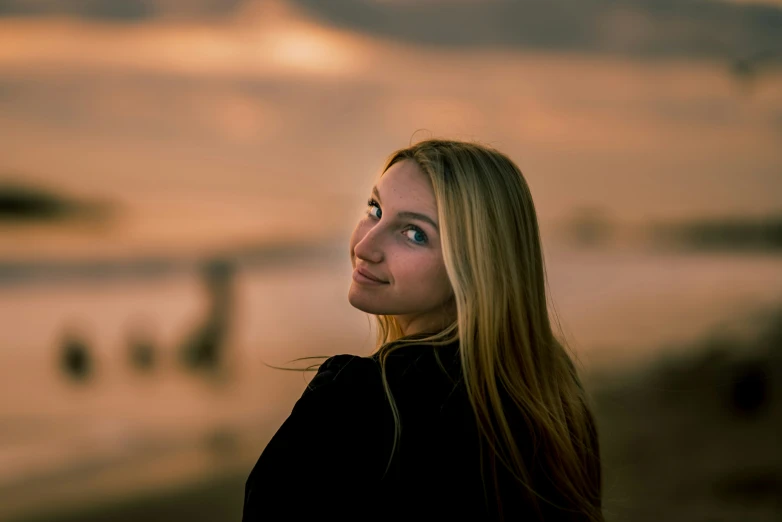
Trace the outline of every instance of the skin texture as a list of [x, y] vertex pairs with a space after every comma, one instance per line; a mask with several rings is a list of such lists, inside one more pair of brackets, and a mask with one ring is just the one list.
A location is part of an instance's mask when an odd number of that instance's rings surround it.
[[350, 257], [355, 276], [356, 268], [360, 267], [386, 283], [381, 285], [368, 285], [352, 280], [347, 299], [355, 308], [371, 314], [394, 316], [405, 335], [437, 331], [448, 325], [455, 317], [455, 307], [452, 288], [448, 279], [443, 260], [438, 229], [424, 220], [399, 216], [399, 212], [413, 212], [424, 214], [437, 224], [437, 205], [431, 183], [425, 174], [413, 160], [403, 160], [391, 166], [381, 177], [376, 186], [377, 194], [370, 196], [378, 205], [368, 205], [366, 215], [358, 223], [350, 239]]

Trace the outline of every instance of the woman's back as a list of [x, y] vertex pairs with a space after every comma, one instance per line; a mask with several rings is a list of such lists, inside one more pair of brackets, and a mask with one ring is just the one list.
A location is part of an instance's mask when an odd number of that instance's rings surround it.
[[[483, 481], [480, 465], [479, 440], [475, 419], [461, 379], [458, 343], [439, 347], [412, 345], [396, 351], [386, 360], [386, 376], [397, 407], [401, 430], [393, 461], [386, 472], [394, 441], [394, 417], [386, 397], [377, 357], [335, 356], [325, 362], [283, 425], [264, 451], [248, 479], [245, 493], [244, 520], [271, 520], [317, 516], [367, 520], [498, 520], [494, 489]], [[522, 490], [498, 465], [500, 495], [506, 520], [529, 518], [531, 513]], [[518, 444], [529, 448], [527, 433], [518, 427]]]

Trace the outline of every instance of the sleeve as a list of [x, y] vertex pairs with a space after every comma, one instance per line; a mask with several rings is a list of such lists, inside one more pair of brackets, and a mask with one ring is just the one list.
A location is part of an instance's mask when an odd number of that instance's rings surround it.
[[373, 471], [374, 453], [371, 442], [380, 439], [379, 422], [373, 422], [379, 409], [370, 385], [375, 371], [372, 360], [352, 355], [337, 355], [326, 360], [294, 406], [291, 413], [264, 449], [246, 481], [242, 522], [282, 520], [303, 520], [311, 516], [324, 516], [333, 507], [332, 518], [345, 520], [346, 510], [354, 509], [357, 505], [337, 500], [348, 498], [358, 499], [371, 488], [375, 475]]

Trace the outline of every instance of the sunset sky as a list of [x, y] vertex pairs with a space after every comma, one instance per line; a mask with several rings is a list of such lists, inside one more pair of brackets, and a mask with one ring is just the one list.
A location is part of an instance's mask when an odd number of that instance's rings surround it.
[[[302, 4], [277, 0], [246, 3], [210, 19], [160, 15], [125, 24], [89, 17], [8, 15], [0, 20], [0, 179], [19, 179], [74, 196], [110, 200], [118, 205], [114, 220], [96, 230], [52, 226], [16, 228], [5, 225], [0, 255], [58, 255], [64, 253], [195, 248], [239, 241], [346, 236], [363, 209], [365, 198], [387, 153], [430, 134], [483, 141], [509, 153], [526, 174], [543, 225], [564, 219], [579, 208], [601, 208], [620, 222], [704, 216], [766, 215], [782, 210], [782, 115], [782, 74], [774, 62], [759, 64], [754, 77], [733, 76], [730, 61], [707, 56], [687, 58], [688, 43], [653, 60], [612, 52], [624, 40], [637, 47], [637, 35], [621, 32], [641, 19], [614, 16], [605, 41], [588, 51], [480, 45], [427, 45], [388, 34], [384, 35], [327, 23]], [[158, 2], [161, 12], [176, 11], [174, 2]], [[202, 1], [199, 5], [207, 11], [218, 4]]]

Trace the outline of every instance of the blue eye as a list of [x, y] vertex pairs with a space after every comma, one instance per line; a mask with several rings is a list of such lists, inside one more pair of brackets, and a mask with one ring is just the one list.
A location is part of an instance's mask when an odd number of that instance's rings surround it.
[[[428, 241], [427, 235], [418, 227], [414, 225], [410, 225], [404, 232], [411, 241], [419, 245], [425, 245]], [[381, 219], [382, 215], [382, 211], [378, 203], [373, 199], [369, 199], [367, 202], [368, 207], [367, 214], [377, 219]], [[412, 236], [406, 234], [413, 232]], [[376, 209], [378, 213], [372, 213]]]
[[406, 235], [409, 232], [414, 232], [413, 237], [408, 236], [411, 240], [419, 244], [425, 244], [427, 241], [427, 236], [422, 230], [412, 225], [405, 231]]
[[[373, 199], [369, 199], [371, 200], [368, 200], [367, 204], [370, 208], [368, 210], [369, 215], [370, 215], [376, 218], [376, 219], [380, 219], [382, 216], [382, 211], [379, 206], [377, 202]], [[377, 210], [377, 215], [373, 214], [372, 211], [372, 207], [376, 208]]]

